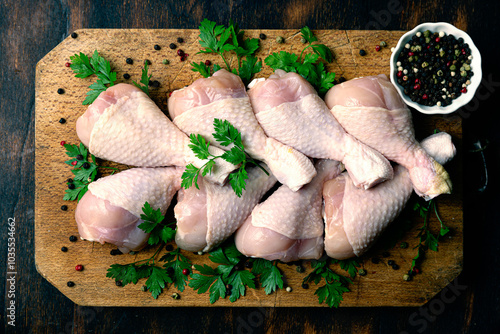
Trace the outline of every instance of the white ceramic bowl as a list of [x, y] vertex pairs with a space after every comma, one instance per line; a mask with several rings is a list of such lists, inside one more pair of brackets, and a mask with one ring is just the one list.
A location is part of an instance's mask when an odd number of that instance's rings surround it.
[[[424, 23], [419, 25], [412, 30], [403, 35], [396, 46], [391, 56], [390, 65], [390, 78], [396, 89], [407, 105], [412, 107], [425, 114], [448, 114], [457, 110], [469, 102], [473, 97], [482, 79], [481, 60], [481, 55], [468, 34], [460, 30], [448, 23], [442, 22], [436, 23]], [[461, 94], [459, 98], [454, 99], [450, 105], [444, 107], [440, 106], [424, 106], [412, 101], [408, 96], [404, 94], [403, 87], [398, 84], [396, 77], [397, 68], [396, 64], [398, 54], [405, 44], [411, 41], [412, 36], [419, 32], [423, 32], [427, 30], [434, 32], [444, 32], [448, 35], [453, 34], [457, 39], [461, 37], [470, 46], [472, 58], [471, 65], [471, 70], [475, 73], [471, 80], [471, 84], [467, 86], [467, 93]]]

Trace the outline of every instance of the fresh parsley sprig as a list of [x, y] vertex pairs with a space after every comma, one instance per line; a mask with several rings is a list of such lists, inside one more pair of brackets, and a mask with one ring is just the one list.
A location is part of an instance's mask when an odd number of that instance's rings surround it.
[[142, 91], [148, 95], [149, 95], [149, 83], [152, 76], [153, 75], [149, 75], [148, 77], [148, 61], [145, 61], [144, 63], [144, 67], [142, 70], [140, 84], [135, 81], [133, 81], [133, 84], [137, 87], [141, 89]]
[[[259, 47], [259, 39], [255, 38], [244, 38], [244, 31], [239, 29], [238, 25], [232, 22], [226, 27], [223, 25], [217, 25], [215, 22], [205, 19], [201, 22], [199, 29], [200, 30], [199, 41], [200, 45], [204, 48], [198, 52], [203, 54], [210, 53], [215, 53], [220, 55], [228, 71], [240, 76], [244, 83], [248, 85], [254, 74], [260, 72], [263, 63], [253, 56]], [[204, 77], [210, 76], [222, 67], [214, 63], [213, 67], [202, 62], [198, 63], [191, 63], [193, 72], [198, 72]], [[233, 51], [237, 58], [237, 68], [231, 68], [225, 56], [225, 53]]]
[[[163, 223], [164, 216], [159, 209], [154, 210], [147, 201], [143, 207], [141, 217], [143, 221], [138, 227], [150, 235], [148, 241], [149, 245], [158, 246], [156, 251], [150, 258], [144, 259], [128, 264], [114, 264], [109, 267], [107, 271], [106, 277], [113, 278], [125, 285], [132, 283], [137, 284], [140, 279], [147, 278], [145, 285], [155, 300], [162, 293], [163, 289], [168, 288], [168, 284], [173, 284], [179, 291], [183, 292], [189, 276], [182, 273], [183, 269], [189, 269], [192, 263], [185, 256], [181, 254], [179, 248], [165, 254], [156, 262], [156, 258], [167, 242], [173, 241], [175, 237], [175, 230]], [[166, 262], [163, 266], [157, 264], [159, 262]]]
[[[317, 295], [320, 304], [324, 302], [331, 307], [337, 308], [343, 299], [343, 294], [351, 290], [347, 287], [351, 284], [357, 273], [357, 269], [360, 265], [356, 259], [342, 260], [338, 260], [327, 258], [323, 260], [311, 261], [312, 272], [303, 279], [303, 283], [309, 283], [313, 282], [317, 285], [324, 280], [325, 285], [320, 287], [315, 291], [315, 295]], [[341, 268], [349, 273], [349, 277], [337, 274], [329, 266], [333, 263], [339, 263]]]
[[238, 197], [241, 197], [243, 191], [246, 187], [246, 182], [248, 175], [246, 168], [248, 164], [252, 164], [260, 168], [268, 175], [270, 174], [255, 160], [246, 153], [242, 141], [240, 132], [227, 120], [214, 119], [214, 131], [213, 135], [216, 141], [222, 146], [226, 147], [233, 145], [230, 150], [226, 151], [221, 156], [216, 156], [209, 152], [210, 142], [207, 141], [200, 135], [191, 134], [189, 146], [197, 158], [204, 160], [209, 159], [203, 166], [199, 168], [191, 164], [188, 164], [182, 176], [181, 186], [187, 190], [194, 183], [197, 189], [200, 189], [197, 182], [200, 173], [204, 176], [210, 173], [215, 165], [215, 159], [220, 158], [235, 165], [241, 165], [238, 169], [229, 175], [229, 183]]
[[64, 144], [64, 148], [66, 149], [66, 153], [71, 159], [64, 162], [73, 168], [71, 172], [75, 175], [73, 181], [67, 184], [73, 184], [73, 189], [66, 189], [63, 200], [68, 200], [70, 201], [75, 200], [79, 201], [88, 190], [88, 185], [95, 180], [97, 173], [100, 168], [105, 168], [112, 169], [113, 173], [118, 170], [117, 168], [98, 165], [95, 156], [89, 153], [87, 147], [80, 142], [80, 145], [70, 144]]
[[239, 265], [245, 257], [237, 250], [234, 241], [224, 246], [219, 247], [215, 250], [209, 253], [209, 259], [213, 262], [220, 265], [214, 269], [207, 265], [195, 265], [195, 268], [199, 273], [192, 274], [188, 285], [199, 294], [209, 291], [209, 298], [211, 305], [221, 298], [224, 299], [228, 294], [230, 302], [234, 302], [246, 294], [246, 288], [256, 289], [255, 280], [255, 276], [252, 272], [245, 270], [243, 266]]
[[283, 289], [284, 284], [283, 279], [283, 275], [277, 265], [279, 261], [270, 261], [265, 259], [257, 258], [248, 260], [252, 262], [252, 271], [257, 277], [261, 285], [265, 290], [267, 296], [278, 289], [276, 288]]
[[[306, 40], [308, 44], [301, 52], [300, 56], [286, 51], [274, 52], [265, 59], [265, 63], [274, 70], [281, 69], [287, 72], [295, 72], [302, 76], [317, 90], [320, 95], [324, 95], [334, 85], [335, 73], [327, 71], [323, 62], [318, 61], [320, 57], [324, 60], [329, 63], [333, 61], [333, 55], [330, 49], [326, 46], [322, 44], [312, 44], [318, 40], [307, 26], [301, 29], [302, 37]], [[303, 53], [309, 48], [313, 49], [313, 53]]]
[[90, 90], [82, 104], [85, 105], [91, 104], [97, 98], [101, 92], [105, 91], [108, 87], [113, 86], [117, 78], [117, 73], [111, 70], [110, 62], [106, 60], [95, 50], [93, 54], [90, 58], [81, 52], [70, 57], [71, 63], [70, 67], [76, 75], [75, 76], [79, 78], [85, 78], [93, 74], [97, 76], [97, 81], [89, 86]]
[[[425, 255], [426, 250], [429, 249], [433, 251], [438, 251], [439, 238], [444, 236], [449, 233], [450, 229], [444, 224], [440, 217], [438, 213], [436, 204], [434, 199], [424, 204], [417, 201], [413, 206], [413, 210], [419, 213], [420, 217], [422, 217], [424, 221], [422, 226], [418, 230], [417, 238], [419, 239], [419, 243], [413, 249], [417, 249], [417, 253], [413, 259], [411, 265], [410, 270], [413, 270], [418, 263]], [[430, 214], [434, 211], [437, 218], [440, 223], [440, 230], [438, 238], [429, 230], [429, 222]]]

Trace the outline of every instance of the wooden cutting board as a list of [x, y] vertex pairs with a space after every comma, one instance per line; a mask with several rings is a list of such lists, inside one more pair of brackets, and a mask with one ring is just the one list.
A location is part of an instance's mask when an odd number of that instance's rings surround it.
[[[221, 64], [220, 59], [213, 55], [195, 55], [199, 48], [197, 30], [158, 30], [86, 29], [77, 31], [78, 37], [66, 39], [38, 62], [36, 69], [36, 138], [35, 261], [38, 272], [70, 299], [79, 305], [106, 306], [210, 306], [208, 294], [199, 295], [189, 287], [181, 295], [181, 299], [175, 300], [169, 296], [177, 289], [171, 287], [156, 300], [139, 289], [142, 284], [117, 287], [113, 280], [105, 277], [107, 268], [114, 263], [123, 264], [150, 257], [153, 250], [142, 251], [137, 255], [110, 256], [110, 251], [114, 246], [108, 244], [102, 245], [85, 241], [69, 242], [69, 236], [79, 234], [74, 218], [76, 203], [62, 201], [67, 179], [73, 176], [64, 161], [68, 159], [59, 142], [79, 143], [75, 130], [75, 121], [87, 108], [81, 104], [90, 84], [95, 78], [77, 79], [65, 64], [71, 55], [80, 52], [90, 55], [96, 49], [110, 62], [117, 73], [119, 82], [139, 81], [143, 62], [146, 58], [151, 61], [150, 71], [152, 79], [160, 82], [160, 88], [152, 88], [151, 97], [166, 112], [168, 93], [191, 83], [201, 76], [190, 70], [189, 62], [210, 61]], [[408, 242], [411, 247], [389, 249], [390, 257], [382, 258], [384, 248], [379, 244], [361, 259], [368, 275], [356, 278], [350, 292], [345, 294], [341, 306], [415, 306], [422, 305], [440, 291], [461, 272], [463, 256], [462, 165], [461, 145], [462, 133], [461, 119], [457, 116], [426, 116], [413, 112], [417, 138], [421, 139], [433, 133], [434, 128], [451, 133], [459, 155], [446, 167], [454, 183], [454, 194], [438, 198], [439, 214], [453, 232], [440, 242], [439, 252], [428, 251], [427, 256], [421, 267], [422, 272], [409, 283], [401, 279], [409, 268], [415, 251], [417, 229], [423, 221], [411, 212], [412, 228], [399, 240]], [[320, 42], [332, 48], [336, 59], [328, 68], [346, 79], [383, 73], [389, 75], [390, 49], [404, 32], [400, 31], [359, 31], [326, 30], [315, 32]], [[319, 306], [314, 283], [307, 289], [301, 289], [302, 280], [310, 270], [309, 264], [305, 263], [306, 273], [296, 273], [295, 266], [279, 265], [292, 292], [279, 291], [267, 296], [262, 289], [247, 290], [247, 295], [233, 304], [228, 299], [216, 301], [215, 306]], [[246, 36], [258, 37], [260, 33], [267, 34], [267, 39], [262, 41], [258, 56], [263, 59], [272, 52], [283, 50], [299, 53], [302, 47], [298, 30], [246, 30]], [[208, 256], [184, 252], [196, 264], [209, 263]], [[189, 55], [187, 61], [181, 62], [176, 52], [179, 48]], [[265, 65], [257, 77], [266, 77], [273, 71]], [[394, 270], [386, 264], [389, 259], [395, 260], [402, 269]], [[374, 47], [384, 40], [389, 45], [377, 53]], [[432, 217], [430, 224], [437, 233], [439, 223]], [[78, 272], [73, 268], [78, 264], [84, 265], [84, 271]], [[277, 35], [285, 38], [285, 44], [276, 43]], [[378, 264], [372, 263], [371, 257], [379, 257], [382, 261]], [[175, 51], [168, 47], [170, 42], [179, 45]], [[125, 64], [128, 57], [134, 60], [134, 65]], [[359, 54], [361, 48], [368, 54], [362, 58]], [[67, 212], [60, 209], [62, 204], [69, 206]], [[68, 280], [76, 283], [74, 287], [67, 287]], [[122, 77], [125, 73], [132, 75], [128, 81]], [[57, 93], [58, 88], [63, 88], [66, 92], [61, 95]], [[169, 59], [170, 65], [161, 64], [163, 59]], [[182, 37], [185, 43], [177, 43], [177, 37]], [[63, 245], [69, 250], [65, 253], [60, 250]], [[161, 51], [153, 49], [156, 44], [161, 46]], [[68, 121], [64, 124], [59, 123], [60, 117]], [[392, 225], [402, 224], [401, 218]]]

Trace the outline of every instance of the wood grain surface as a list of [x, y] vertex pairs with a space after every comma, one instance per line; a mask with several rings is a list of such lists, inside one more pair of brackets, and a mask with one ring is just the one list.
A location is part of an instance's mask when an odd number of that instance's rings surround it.
[[[500, 35], [500, 2], [496, 0], [445, 0], [441, 1], [313, 0], [309, 1], [289, 0], [254, 1], [243, 0], [187, 1], [121, 0], [96, 1], [86, 0], [47, 0], [36, 2], [25, 0], [5, 0], [0, 3], [0, 162], [3, 171], [0, 180], [0, 216], [4, 223], [10, 218], [16, 218], [16, 264], [15, 327], [8, 324], [8, 305], [13, 301], [6, 292], [0, 300], [0, 333], [288, 333], [496, 333], [500, 327], [500, 283], [500, 252], [499, 177], [493, 171], [500, 170], [500, 113], [496, 112], [500, 95], [500, 64], [498, 57], [500, 46], [494, 38]], [[463, 120], [463, 178], [454, 183], [462, 185], [464, 200], [464, 268], [461, 274], [444, 291], [457, 291], [452, 295], [437, 295], [422, 307], [345, 307], [334, 310], [328, 308], [234, 307], [184, 307], [180, 308], [88, 307], [75, 304], [37, 272], [35, 265], [34, 219], [35, 213], [35, 66], [42, 58], [75, 30], [85, 28], [162, 29], [196, 29], [204, 17], [225, 25], [232, 19], [243, 29], [299, 29], [305, 25], [313, 29], [388, 30], [409, 31], [422, 22], [448, 22], [467, 32], [482, 53], [484, 81], [472, 102], [454, 114]], [[0, 263], [7, 263], [7, 225], [0, 224]], [[485, 151], [477, 152], [472, 144], [479, 139], [489, 142]], [[0, 265], [0, 291], [7, 291], [6, 273]], [[486, 189], [481, 186], [485, 184], [482, 155], [490, 171]]]
[[[176, 289], [172, 286], [156, 300], [139, 289], [145, 280], [141, 280], [138, 285], [116, 286], [113, 280], [106, 278], [106, 271], [112, 263], [124, 264], [150, 257], [154, 252], [154, 247], [135, 255], [110, 256], [110, 251], [115, 246], [81, 241], [75, 243], [67, 242], [70, 235], [79, 235], [74, 218], [76, 202], [62, 202], [67, 179], [73, 175], [64, 163], [67, 157], [59, 143], [62, 139], [69, 143], [79, 143], [75, 130], [75, 120], [87, 109], [82, 104], [88, 86], [95, 78], [80, 79], [75, 77], [70, 68], [64, 66], [71, 55], [80, 52], [90, 55], [96, 50], [111, 63], [118, 74], [119, 82], [139, 81], [143, 61], [149, 60], [152, 79], [160, 81], [160, 87], [152, 91], [151, 96], [165, 112], [168, 92], [188, 85], [201, 76], [190, 69], [189, 61], [198, 62], [208, 59], [215, 63], [221, 62], [217, 55], [195, 55], [199, 49], [198, 30], [77, 30], [77, 38], [68, 37], [50, 52], [38, 63], [36, 72], [35, 191], [35, 263], [39, 273], [77, 304], [91, 306], [210, 306], [208, 294], [200, 295], [189, 288], [182, 292], [180, 301], [169, 297]], [[423, 272], [410, 283], [402, 279], [416, 253], [413, 247], [417, 245], [416, 232], [422, 221], [409, 207], [405, 216], [413, 220], [412, 229], [398, 241], [408, 241], [410, 247], [406, 249], [395, 248], [390, 250], [391, 256], [374, 265], [369, 259], [373, 256], [381, 257], [382, 247], [376, 247], [368, 254], [362, 257], [363, 267], [369, 274], [364, 277], [357, 277], [351, 288], [352, 292], [345, 294], [341, 306], [420, 306], [439, 292], [461, 272], [463, 256], [463, 235], [462, 190], [459, 181], [452, 195], [439, 197], [438, 204], [440, 214], [453, 231], [453, 236], [444, 240], [437, 253], [429, 252], [421, 267]], [[335, 61], [328, 68], [346, 79], [383, 73], [389, 75], [390, 49], [404, 32], [398, 31], [367, 31], [324, 30], [314, 32], [320, 41], [330, 47], [335, 55]], [[227, 298], [216, 302], [215, 306], [301, 306], [320, 307], [313, 283], [309, 289], [300, 288], [306, 273], [299, 274], [293, 266], [282, 264], [280, 268], [293, 292], [279, 291], [267, 296], [262, 289], [246, 291], [248, 295], [231, 304]], [[247, 37], [258, 37], [260, 33], [266, 34], [257, 56], [262, 59], [274, 51], [291, 50], [298, 54], [303, 47], [298, 30], [248, 30]], [[457, 117], [431, 116], [422, 117], [416, 114], [416, 135], [422, 138], [433, 133], [436, 128], [451, 134], [455, 143], [461, 152], [461, 119]], [[462, 174], [461, 154], [449, 169], [453, 180], [460, 180]], [[192, 262], [198, 264], [211, 264], [207, 255], [201, 256], [185, 252]], [[382, 39], [389, 45], [380, 52], [370, 51], [364, 57], [359, 55], [359, 49], [373, 50]], [[176, 53], [179, 48], [190, 55], [186, 61], [181, 62]], [[257, 77], [268, 77], [273, 70], [265, 65]], [[402, 267], [395, 271], [386, 263], [392, 259]], [[82, 264], [86, 269], [80, 273], [74, 270], [75, 264]], [[394, 230], [403, 228], [403, 218], [395, 223]], [[279, 45], [276, 41], [277, 36], [285, 37], [285, 43]], [[178, 49], [172, 50], [167, 46], [175, 41]], [[64, 204], [69, 206], [68, 212], [57, 209]], [[134, 64], [130, 65], [125, 62], [126, 58], [133, 58]], [[125, 72], [132, 76], [129, 80], [122, 79]], [[61, 117], [68, 121], [64, 125], [57, 122]], [[61, 246], [68, 246], [69, 252], [60, 251]], [[68, 280], [76, 283], [74, 287], [67, 287]], [[61, 95], [57, 93], [58, 88], [63, 88], [66, 92]], [[169, 59], [170, 65], [163, 65], [162, 59]], [[184, 43], [176, 42], [177, 37], [183, 37]], [[155, 50], [153, 45], [160, 45], [161, 50]], [[431, 221], [435, 228], [438, 221]], [[229, 63], [236, 61], [230, 58]]]

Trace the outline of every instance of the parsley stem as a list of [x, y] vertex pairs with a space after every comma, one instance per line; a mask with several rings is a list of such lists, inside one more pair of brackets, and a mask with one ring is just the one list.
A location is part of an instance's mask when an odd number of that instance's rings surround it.
[[222, 57], [222, 58], [229, 72], [231, 72], [231, 69], [224, 56], [223, 55], [222, 51], [221, 53], [218, 54]]
[[304, 52], [307, 48], [312, 47], [312, 44], [310, 44], [304, 48], [301, 53], [299, 59], [299, 60], [302, 64], [302, 56]]

